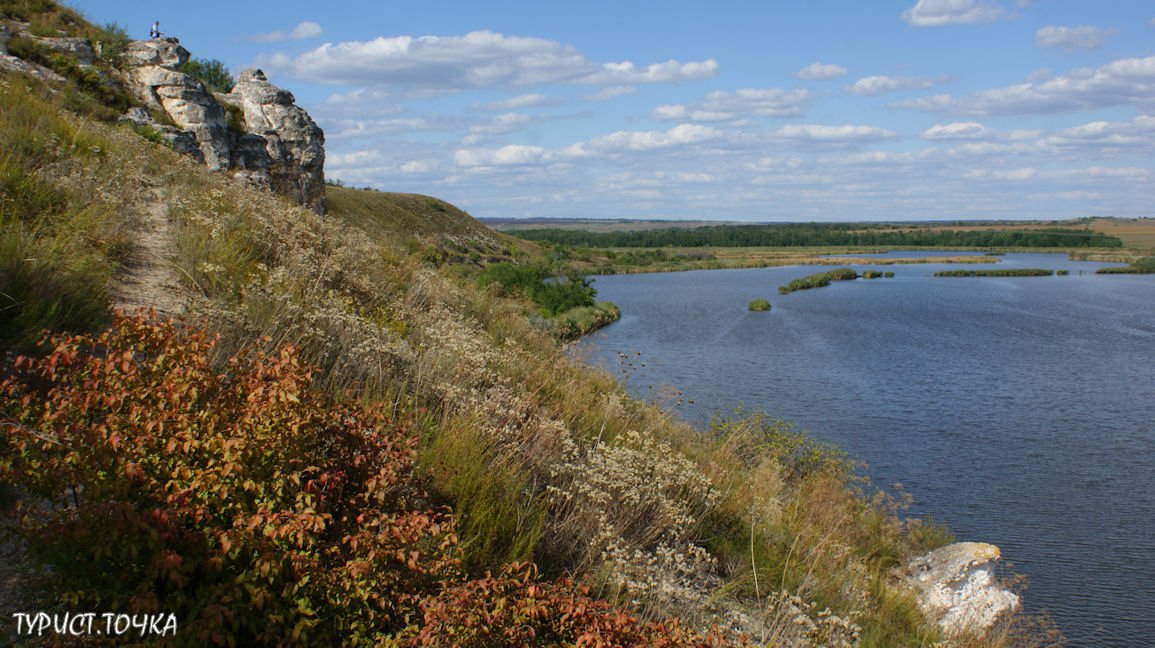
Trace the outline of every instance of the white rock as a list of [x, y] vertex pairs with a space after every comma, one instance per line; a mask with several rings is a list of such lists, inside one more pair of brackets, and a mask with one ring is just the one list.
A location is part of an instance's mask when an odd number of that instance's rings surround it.
[[318, 213], [325, 214], [324, 179], [324, 134], [304, 109], [296, 106], [292, 93], [270, 84], [261, 70], [246, 70], [241, 72], [231, 93], [221, 98], [243, 110], [246, 131], [264, 138], [264, 150], [269, 161], [268, 167], [263, 169], [257, 141], [247, 137], [237, 143], [241, 157], [251, 162], [233, 165], [249, 172], [254, 181], [267, 177], [275, 191], [291, 196], [300, 203], [311, 207]]
[[191, 132], [195, 136], [200, 152], [198, 158], [211, 168], [219, 171], [231, 167], [231, 145], [225, 110], [199, 80], [176, 69], [189, 60], [190, 54], [174, 39], [155, 39], [147, 41], [134, 41], [128, 46], [124, 59], [127, 64], [125, 74], [128, 83], [136, 96], [150, 107], [164, 112], [183, 130]]
[[[286, 195], [322, 214], [326, 212], [324, 181], [324, 134], [304, 110], [296, 105], [292, 94], [271, 84], [260, 70], [243, 71], [232, 91], [226, 95], [213, 95], [199, 80], [178, 70], [191, 57], [175, 38], [131, 42], [124, 57], [126, 63], [125, 80], [136, 96], [153, 110], [163, 111], [183, 130], [192, 134], [199, 149], [195, 157], [210, 167], [219, 170], [229, 169], [252, 184]], [[243, 129], [230, 131], [227, 107], [237, 107], [243, 115]]]
[[994, 563], [1002, 556], [999, 548], [991, 544], [970, 542], [962, 542], [945, 546], [911, 561], [898, 572], [903, 583], [913, 591], [924, 614], [951, 635], [966, 632], [980, 632], [992, 626], [1001, 615], [1019, 608], [1019, 597], [999, 584], [994, 574]]

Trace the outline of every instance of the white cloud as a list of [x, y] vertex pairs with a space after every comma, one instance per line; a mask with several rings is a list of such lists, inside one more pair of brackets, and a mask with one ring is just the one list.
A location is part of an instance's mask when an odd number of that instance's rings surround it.
[[870, 76], [860, 79], [852, 85], [847, 87], [846, 91], [852, 94], [867, 96], [876, 96], [890, 92], [907, 89], [929, 88], [935, 84], [931, 79], [912, 77]]
[[1044, 142], [1049, 146], [1061, 149], [1091, 149], [1097, 151], [1145, 148], [1155, 152], [1155, 116], [1138, 116], [1130, 122], [1093, 121], [1057, 132], [1044, 138]]
[[552, 156], [549, 151], [541, 147], [521, 145], [508, 145], [494, 150], [478, 149], [461, 149], [454, 152], [454, 162], [461, 167], [522, 166], [534, 165], [549, 161]]
[[991, 131], [982, 124], [975, 122], [956, 122], [948, 124], [937, 124], [929, 128], [922, 133], [921, 138], [928, 140], [982, 139], [990, 135]]
[[902, 12], [902, 19], [914, 27], [932, 27], [959, 24], [989, 23], [1000, 19], [1007, 13], [1003, 9], [991, 3], [980, 0], [918, 0], [915, 6]]
[[683, 63], [672, 60], [640, 67], [629, 61], [598, 63], [589, 60], [572, 46], [541, 38], [509, 36], [491, 31], [475, 31], [461, 36], [381, 37], [366, 42], [352, 41], [335, 44], [327, 43], [293, 58], [282, 55], [263, 58], [260, 62], [271, 69], [281, 69], [300, 79], [322, 83], [392, 84], [432, 90], [458, 90], [483, 87], [518, 87], [549, 84], [622, 85], [677, 82], [713, 78], [718, 72], [718, 63], [713, 59]]
[[801, 69], [796, 75], [799, 78], [809, 80], [828, 80], [842, 77], [848, 73], [848, 69], [838, 65], [816, 62]]
[[633, 94], [637, 92], [637, 87], [629, 85], [607, 86], [593, 94], [584, 98], [590, 101], [604, 101], [621, 96]]
[[873, 126], [859, 125], [790, 125], [784, 126], [774, 131], [774, 135], [780, 138], [799, 141], [840, 144], [869, 142], [886, 140], [896, 138], [897, 134], [892, 131]]
[[648, 151], [671, 148], [685, 145], [699, 143], [718, 138], [723, 134], [718, 129], [697, 124], [680, 124], [665, 131], [620, 131], [601, 136], [588, 141], [571, 145], [560, 153], [568, 157], [583, 157], [598, 153], [614, 153], [630, 151]]
[[1091, 26], [1069, 27], [1057, 26], [1049, 26], [1038, 29], [1035, 36], [1035, 41], [1038, 46], [1059, 48], [1067, 50], [1084, 49], [1095, 49], [1101, 47], [1107, 38], [1117, 32], [1117, 30]]
[[1032, 167], [1019, 168], [1021, 169], [1003, 170], [979, 169], [970, 170], [964, 173], [964, 177], [974, 180], [991, 180], [1005, 182], [1020, 182], [1030, 180], [1038, 175], [1038, 170]]
[[786, 90], [772, 88], [768, 89], [741, 89], [731, 92], [716, 91], [708, 94], [701, 100], [692, 104], [664, 105], [654, 109], [654, 119], [676, 121], [729, 121], [757, 116], [761, 117], [778, 118], [801, 116], [804, 107], [812, 98], [811, 93], [803, 89]]
[[557, 102], [539, 93], [531, 93], [516, 96], [500, 101], [481, 104], [474, 106], [478, 110], [496, 112], [557, 104]]
[[280, 30], [266, 33], [257, 34], [247, 37], [245, 40], [256, 42], [278, 42], [290, 40], [305, 40], [320, 37], [323, 32], [322, 28], [318, 22], [306, 21], [298, 24], [288, 33]]
[[725, 121], [732, 120], [737, 117], [734, 113], [717, 111], [701, 110], [693, 110], [684, 105], [663, 105], [654, 109], [653, 116], [656, 120], [669, 121]]
[[372, 163], [378, 162], [383, 158], [379, 150], [363, 150], [344, 153], [334, 153], [326, 155], [326, 165], [336, 168], [366, 166]]
[[475, 125], [470, 128], [470, 133], [474, 134], [491, 135], [507, 134], [524, 128], [532, 122], [531, 116], [520, 113], [506, 113], [501, 115], [497, 116], [485, 123]]
[[1001, 115], [1036, 115], [1096, 109], [1122, 105], [1134, 105], [1143, 110], [1155, 109], [1155, 56], [1144, 58], [1120, 59], [1098, 68], [1078, 68], [1065, 75], [1038, 82], [1032, 82], [982, 91], [958, 98], [946, 94], [895, 103], [895, 107], [911, 108], [931, 112], [943, 112], [978, 116]]
[[1105, 178], [1144, 181], [1148, 180], [1152, 174], [1151, 170], [1137, 167], [1114, 167], [1093, 166], [1078, 170], [1072, 172], [1071, 176], [1075, 178], [1089, 177], [1092, 178]]
[[408, 174], [414, 174], [429, 173], [435, 171], [437, 167], [432, 161], [424, 160], [410, 160], [404, 162], [399, 166], [399, 170], [403, 173]]
[[450, 132], [461, 128], [460, 120], [448, 118], [444, 116], [416, 116], [384, 119], [340, 119], [330, 121], [326, 126], [326, 136], [327, 140], [358, 139], [377, 136], [387, 136], [410, 133], [418, 131], [437, 131]]

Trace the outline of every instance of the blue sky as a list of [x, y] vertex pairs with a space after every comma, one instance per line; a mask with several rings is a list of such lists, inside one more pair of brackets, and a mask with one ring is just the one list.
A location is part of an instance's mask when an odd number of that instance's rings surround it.
[[142, 39], [154, 19], [197, 57], [220, 59], [235, 71], [256, 65], [296, 96], [327, 134], [327, 176], [354, 186], [430, 194], [451, 201], [478, 217], [578, 217], [801, 221], [1045, 218], [1155, 216], [1155, 4], [1147, 0], [778, 0], [759, 2], [528, 1], [320, 2], [316, 0], [152, 2], [143, 14], [139, 0], [76, 0], [70, 3], [97, 24], [117, 22]]

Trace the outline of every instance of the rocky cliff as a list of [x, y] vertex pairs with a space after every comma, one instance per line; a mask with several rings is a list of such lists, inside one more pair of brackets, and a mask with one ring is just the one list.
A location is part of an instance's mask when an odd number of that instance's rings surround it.
[[[118, 58], [118, 71], [112, 72], [143, 106], [131, 109], [122, 119], [150, 127], [161, 133], [173, 148], [216, 170], [230, 172], [250, 183], [290, 197], [320, 214], [326, 213], [324, 174], [324, 134], [304, 109], [296, 105], [292, 94], [269, 83], [261, 70], [243, 71], [236, 86], [227, 94], [212, 93], [199, 79], [181, 70], [191, 55], [174, 37], [130, 42]], [[10, 55], [8, 46], [13, 35], [21, 37], [43, 51], [72, 58], [79, 67], [91, 69], [99, 55], [86, 37], [42, 37], [31, 34], [29, 22], [0, 21], [0, 67], [49, 81], [62, 82], [66, 79], [43, 65]]]
[[135, 110], [127, 117], [132, 121], [148, 124], [163, 132], [174, 148], [195, 158], [214, 169], [230, 171], [254, 184], [288, 196], [320, 214], [325, 213], [323, 132], [303, 109], [296, 105], [292, 94], [271, 84], [260, 70], [242, 71], [239, 81], [229, 94], [216, 94], [208, 90], [200, 80], [179, 70], [189, 59], [190, 54], [173, 37], [146, 41], [132, 41], [122, 59], [123, 80], [137, 98], [155, 114], [172, 122], [175, 126], [157, 122], [146, 110]]

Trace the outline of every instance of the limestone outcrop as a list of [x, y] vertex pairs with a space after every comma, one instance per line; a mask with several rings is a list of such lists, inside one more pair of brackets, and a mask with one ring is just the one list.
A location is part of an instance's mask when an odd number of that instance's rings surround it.
[[125, 79], [132, 91], [147, 107], [166, 115], [181, 129], [193, 133], [198, 145], [199, 154], [197, 159], [217, 171], [231, 168], [231, 146], [225, 109], [197, 78], [179, 71], [179, 67], [189, 60], [189, 53], [173, 38], [147, 41], [133, 41], [124, 53]]
[[242, 72], [239, 81], [228, 95], [211, 93], [196, 77], [179, 71], [191, 56], [174, 37], [145, 41], [132, 41], [123, 57], [125, 83], [147, 107], [170, 118], [179, 132], [156, 122], [138, 111], [125, 117], [137, 123], [146, 123], [160, 130], [177, 150], [188, 153], [211, 168], [231, 171], [253, 184], [289, 196], [320, 214], [325, 214], [323, 132], [303, 109], [296, 105], [292, 94], [271, 84], [260, 70]]
[[999, 584], [994, 573], [994, 563], [1002, 556], [999, 548], [991, 544], [971, 542], [961, 542], [945, 546], [912, 560], [896, 573], [902, 582], [914, 593], [923, 613], [949, 634], [968, 632], [980, 632], [992, 626], [1002, 614], [1015, 610], [1019, 605], [1019, 597]]
[[272, 190], [294, 197], [299, 203], [313, 206], [320, 214], [325, 212], [324, 177], [324, 136], [322, 131], [305, 111], [296, 105], [292, 94], [271, 84], [261, 70], [247, 70], [242, 72], [230, 94], [223, 96], [224, 100], [243, 110], [245, 128], [250, 135], [242, 138], [234, 154], [235, 166], [246, 170], [254, 182], [268, 182]]

